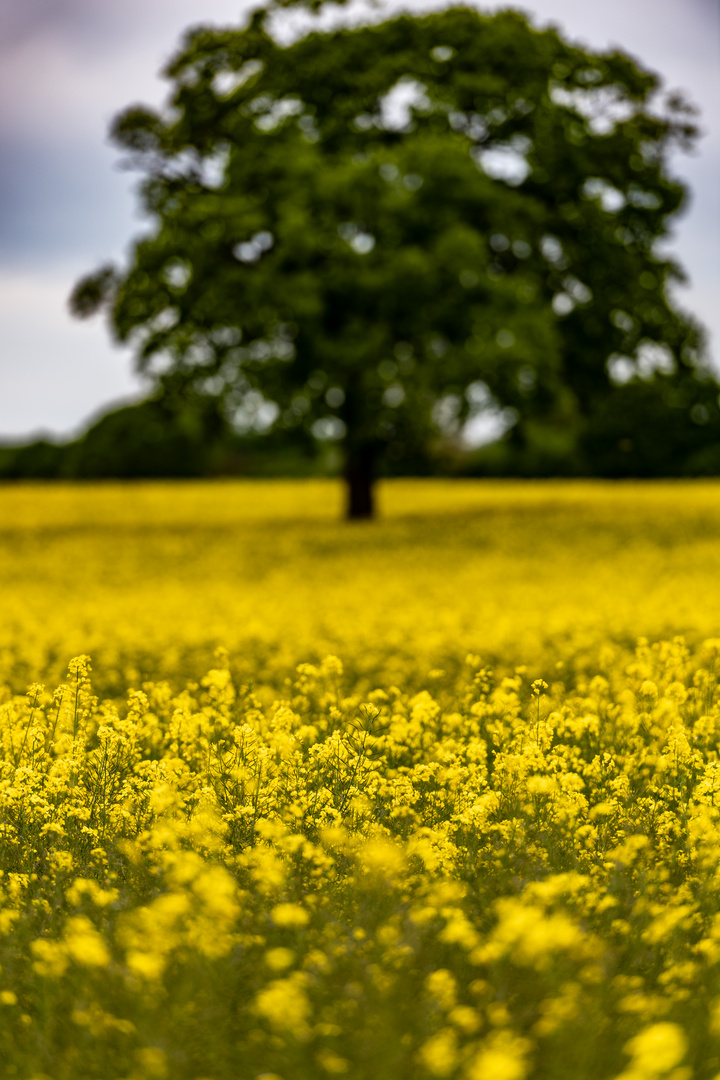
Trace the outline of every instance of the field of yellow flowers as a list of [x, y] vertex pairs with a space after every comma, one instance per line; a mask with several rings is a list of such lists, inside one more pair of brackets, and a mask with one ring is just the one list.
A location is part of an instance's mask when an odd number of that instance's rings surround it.
[[382, 486], [378, 522], [341, 523], [341, 490], [331, 481], [4, 487], [0, 498], [0, 1075], [28, 1080], [572, 1080], [718, 1080], [720, 1064], [720, 484], [624, 484], [392, 481]]

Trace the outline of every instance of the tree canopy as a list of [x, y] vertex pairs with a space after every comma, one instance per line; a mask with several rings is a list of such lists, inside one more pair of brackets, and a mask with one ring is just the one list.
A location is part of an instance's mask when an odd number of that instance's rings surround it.
[[140, 369], [195, 393], [222, 396], [227, 415], [237, 424], [304, 426], [319, 439], [336, 439], [345, 453], [350, 517], [372, 514], [372, 479], [384, 455], [397, 456], [486, 409], [504, 410], [504, 417], [575, 430], [616, 384], [655, 375], [693, 380], [700, 369], [700, 331], [672, 305], [668, 290], [682, 270], [657, 247], [686, 193], [667, 168], [670, 149], [690, 145], [695, 133], [686, 103], [676, 95], [662, 97], [660, 79], [620, 52], [596, 54], [569, 44], [553, 29], [538, 31], [515, 11], [486, 16], [463, 6], [423, 16], [402, 15], [373, 25], [310, 32], [288, 45], [272, 36], [267, 9], [256, 12], [242, 29], [193, 29], [166, 71], [172, 90], [165, 110], [133, 106], [114, 120], [112, 138], [144, 176], [140, 191], [151, 229], [136, 241], [126, 268], [105, 267], [77, 284], [70, 303], [81, 317], [106, 305], [115, 336], [135, 345]]

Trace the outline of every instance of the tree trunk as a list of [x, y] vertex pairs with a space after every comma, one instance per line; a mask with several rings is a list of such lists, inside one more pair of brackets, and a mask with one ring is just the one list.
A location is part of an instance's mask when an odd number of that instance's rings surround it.
[[373, 489], [374, 477], [374, 449], [369, 443], [354, 447], [348, 446], [346, 453], [345, 476], [347, 487], [347, 509], [346, 516], [348, 520], [368, 519], [374, 517], [374, 493]]

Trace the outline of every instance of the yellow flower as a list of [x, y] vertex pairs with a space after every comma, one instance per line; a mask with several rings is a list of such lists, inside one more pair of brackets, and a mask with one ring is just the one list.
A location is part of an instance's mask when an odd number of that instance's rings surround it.
[[110, 963], [110, 954], [101, 936], [94, 927], [88, 918], [84, 916], [73, 916], [67, 920], [63, 939], [63, 943], [69, 957], [78, 964], [89, 967], [104, 967]]
[[687, 1039], [681, 1027], [675, 1023], [661, 1022], [649, 1026], [627, 1042], [624, 1050], [632, 1057], [629, 1067], [617, 1080], [655, 1080], [667, 1075], [681, 1062], [687, 1051]]
[[455, 1069], [459, 1060], [456, 1032], [451, 1028], [444, 1028], [425, 1042], [417, 1054], [417, 1060], [432, 1076], [441, 1077], [449, 1076]]
[[307, 925], [310, 917], [309, 912], [299, 904], [289, 903], [281, 903], [274, 906], [271, 912], [271, 917], [274, 924], [279, 927], [290, 928], [301, 928]]
[[267, 965], [272, 971], [281, 971], [291, 966], [295, 960], [295, 954], [292, 950], [282, 947], [277, 947], [267, 951], [264, 958]]
[[527, 1039], [519, 1037], [508, 1031], [499, 1031], [489, 1036], [480, 1046], [469, 1062], [464, 1074], [467, 1080], [523, 1080], [528, 1074], [528, 1065], [527, 1056], [531, 1049], [531, 1043]]
[[438, 969], [427, 976], [425, 980], [425, 988], [428, 996], [436, 1002], [445, 1011], [452, 1009], [457, 1000], [457, 981], [454, 975], [447, 969]]
[[311, 1031], [308, 1023], [311, 1013], [311, 1005], [306, 992], [306, 974], [299, 972], [295, 972], [286, 978], [273, 981], [258, 993], [255, 999], [253, 1008], [257, 1015], [267, 1020], [275, 1031], [282, 1033], [286, 1032], [299, 1039], [306, 1039]]

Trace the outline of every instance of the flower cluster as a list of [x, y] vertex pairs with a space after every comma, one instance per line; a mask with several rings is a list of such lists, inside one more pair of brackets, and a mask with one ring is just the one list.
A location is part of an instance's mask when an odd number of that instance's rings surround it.
[[716, 485], [476, 484], [396, 481], [381, 488], [382, 520], [353, 528], [335, 523], [341, 491], [330, 482], [5, 488], [0, 519], [0, 1049], [3, 1075], [31, 1080], [399, 1080], [716, 1080], [720, 1074], [720, 637], [720, 553]]
[[653, 645], [641, 641], [630, 664], [606, 650], [595, 674], [568, 683], [497, 674], [470, 655], [455, 682], [434, 678], [435, 689], [381, 687], [364, 697], [352, 689], [338, 657], [299, 666], [284, 698], [262, 700], [249, 685], [234, 682], [225, 650], [218, 650], [215, 669], [176, 694], [165, 682], [146, 684], [120, 704], [94, 697], [88, 657], [72, 660], [67, 681], [51, 694], [38, 684], [2, 704], [0, 977], [1, 1045], [19, 1075], [53, 1077], [293, 1077], [544, 1078], [712, 1078], [720, 1071], [720, 920], [716, 907], [720, 869], [720, 708], [716, 688], [720, 641], [708, 640], [694, 653], [679, 638]]

